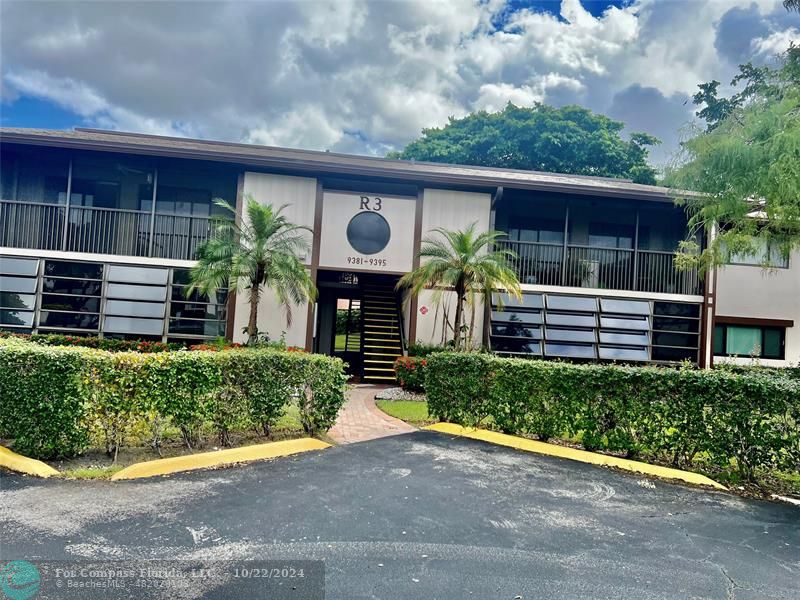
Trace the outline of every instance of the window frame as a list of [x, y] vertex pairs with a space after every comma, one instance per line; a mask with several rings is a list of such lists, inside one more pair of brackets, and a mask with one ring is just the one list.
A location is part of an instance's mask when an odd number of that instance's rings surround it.
[[[712, 334], [712, 351], [714, 356], [733, 358], [754, 358], [768, 360], [786, 360], [786, 327], [771, 325], [749, 324], [743, 324], [724, 322], [718, 322], [714, 324], [714, 330]], [[760, 330], [760, 351], [758, 356], [738, 354], [732, 354], [727, 351], [728, 331], [731, 327], [754, 329]], [[778, 331], [780, 338], [780, 356], [765, 356], [766, 345], [765, 340], [768, 331]], [[718, 328], [722, 329], [721, 349], [717, 348], [715, 343]]]

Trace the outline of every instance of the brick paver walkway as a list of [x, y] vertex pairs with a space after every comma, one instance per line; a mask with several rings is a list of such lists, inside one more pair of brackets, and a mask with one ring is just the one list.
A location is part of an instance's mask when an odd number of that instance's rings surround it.
[[415, 428], [400, 420], [386, 414], [376, 407], [374, 400], [375, 394], [386, 386], [362, 384], [350, 388], [347, 401], [341, 410], [334, 426], [327, 434], [337, 442], [343, 444], [363, 441], [415, 431]]

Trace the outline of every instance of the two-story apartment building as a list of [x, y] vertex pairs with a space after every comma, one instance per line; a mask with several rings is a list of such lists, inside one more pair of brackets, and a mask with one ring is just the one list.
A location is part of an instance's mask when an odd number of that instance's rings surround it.
[[[460, 229], [472, 223], [508, 233], [501, 244], [517, 253], [514, 262], [525, 298], [499, 307], [473, 306], [468, 317], [479, 344], [485, 330], [495, 351], [511, 355], [584, 360], [667, 363], [687, 360], [703, 366], [732, 349], [739, 352], [754, 335], [734, 328], [764, 326], [760, 348], [775, 349], [775, 328], [779, 330], [780, 359], [796, 360], [800, 352], [791, 314], [797, 311], [797, 273], [789, 271], [774, 292], [786, 310], [774, 317], [767, 305], [742, 303], [756, 284], [740, 281], [761, 276], [760, 269], [712, 275], [704, 282], [696, 272], [675, 271], [674, 252], [686, 231], [686, 215], [674, 205], [667, 189], [620, 180], [445, 164], [422, 163], [248, 145], [91, 130], [62, 131], [0, 129], [0, 328], [22, 332], [57, 332], [152, 339], [195, 341], [222, 336], [242, 342], [247, 318], [247, 299], [220, 292], [213, 299], [184, 293], [197, 248], [210, 236], [209, 217], [219, 210], [212, 199], [223, 198], [241, 210], [246, 195], [273, 205], [286, 205], [285, 214], [293, 222], [307, 227], [309, 251], [303, 258], [320, 292], [315, 304], [297, 311], [290, 327], [268, 293], [261, 302], [259, 329], [274, 338], [284, 337], [288, 344], [344, 357], [358, 376], [379, 381], [392, 376], [391, 364], [409, 341], [441, 342], [443, 306], [434, 304], [432, 291], [405, 303], [393, 290], [398, 277], [417, 266], [419, 245], [435, 228]], [[714, 312], [732, 328], [715, 332]]]

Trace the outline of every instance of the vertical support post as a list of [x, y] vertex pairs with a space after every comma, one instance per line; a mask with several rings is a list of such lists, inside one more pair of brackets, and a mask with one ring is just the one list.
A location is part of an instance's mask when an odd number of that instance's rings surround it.
[[73, 163], [72, 159], [70, 157], [68, 168], [68, 173], [66, 194], [66, 198], [64, 220], [64, 229], [62, 239], [62, 250], [65, 251], [67, 250], [69, 224], [69, 215], [71, 198]]
[[[421, 245], [423, 216], [424, 202], [424, 188], [418, 188], [415, 206], [415, 221], [413, 239], [412, 271], [416, 269], [420, 266], [419, 252]], [[407, 343], [412, 344], [416, 343], [417, 331], [418, 326], [417, 322], [419, 314], [418, 312], [419, 302], [418, 297], [412, 297], [409, 303], [409, 313], [408, 334]], [[401, 301], [401, 313], [403, 304]]]
[[566, 277], [566, 270], [568, 247], [569, 226], [570, 208], [570, 203], [568, 199], [565, 203], [565, 211], [564, 232], [562, 253], [561, 276], [558, 285], [565, 285]]
[[154, 234], [155, 218], [155, 213], [157, 198], [158, 174], [158, 168], [155, 166], [153, 173], [153, 185], [150, 216], [148, 246], [147, 257], [153, 257]]
[[633, 291], [638, 290], [638, 271], [639, 249], [639, 237], [640, 215], [640, 208], [637, 206], [635, 214], [635, 233], [634, 240], [633, 275], [632, 287]]
[[[323, 186], [321, 181], [317, 178], [316, 183], [315, 210], [312, 238], [310, 273], [311, 278], [315, 285], [317, 284], [317, 279], [320, 256], [321, 233], [323, 212]], [[305, 349], [308, 353], [313, 351], [316, 316], [315, 310], [316, 302], [311, 300], [308, 307], [306, 333], [306, 342]]]

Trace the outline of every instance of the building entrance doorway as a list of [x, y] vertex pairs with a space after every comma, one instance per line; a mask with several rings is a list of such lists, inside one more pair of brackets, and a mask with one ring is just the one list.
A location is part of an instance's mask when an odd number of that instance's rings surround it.
[[365, 382], [390, 383], [395, 380], [393, 364], [395, 360], [405, 352], [405, 341], [400, 296], [395, 290], [398, 277], [333, 271], [319, 271], [317, 285], [319, 290], [314, 347], [315, 352], [336, 356], [348, 363], [348, 372], [352, 377]]

